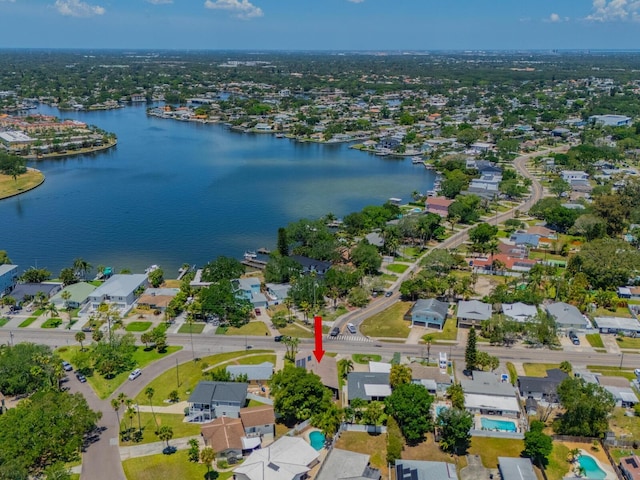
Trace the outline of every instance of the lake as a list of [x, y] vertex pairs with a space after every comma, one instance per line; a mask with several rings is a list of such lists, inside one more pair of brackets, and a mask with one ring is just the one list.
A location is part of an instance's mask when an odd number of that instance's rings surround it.
[[19, 196], [0, 201], [0, 249], [7, 250], [10, 258], [23, 269], [33, 266], [48, 268], [56, 277], [61, 269], [72, 264], [74, 258], [81, 257], [95, 266], [99, 264], [140, 272], [153, 263], [160, 265], [169, 278], [175, 276], [180, 265], [187, 263], [201, 265], [220, 255], [241, 258], [245, 250], [275, 246], [278, 228], [301, 218], [317, 218], [330, 212], [339, 217], [371, 204], [380, 205], [393, 196], [408, 201], [413, 190], [425, 192], [433, 186], [433, 173], [407, 159], [379, 157], [349, 149], [345, 144], [323, 145], [296, 142], [268, 135], [236, 133], [221, 125], [190, 123], [147, 117], [145, 105], [116, 110], [89, 112], [61, 112], [42, 105], [38, 112], [79, 120], [117, 134], [119, 145], [107, 151], [63, 159], [37, 161], [28, 164], [44, 171], [47, 180], [41, 187]]

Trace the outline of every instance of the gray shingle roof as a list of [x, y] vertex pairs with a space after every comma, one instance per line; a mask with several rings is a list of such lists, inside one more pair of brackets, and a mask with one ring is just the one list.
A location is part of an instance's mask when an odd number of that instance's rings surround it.
[[439, 318], [444, 319], [446, 318], [448, 310], [448, 304], [432, 298], [430, 299], [421, 299], [416, 302], [412, 310], [412, 314], [420, 312], [435, 313]]
[[537, 477], [535, 473], [530, 458], [524, 458], [498, 457], [499, 467], [503, 480], [537, 480]]
[[458, 480], [456, 465], [444, 462], [428, 461], [404, 460], [397, 460], [395, 465], [396, 471], [396, 480]]
[[247, 384], [235, 382], [222, 382], [202, 381], [197, 386], [189, 398], [189, 403], [210, 404], [217, 402], [232, 402], [237, 403], [243, 406], [247, 395]]
[[371, 400], [371, 397], [366, 394], [365, 385], [389, 385], [389, 373], [352, 372], [348, 374], [348, 396], [349, 400], [353, 400], [355, 398], [360, 398], [366, 400]]
[[463, 318], [475, 320], [486, 320], [491, 318], [492, 310], [491, 305], [475, 300], [469, 301], [460, 301], [458, 304], [458, 310], [457, 315], [459, 318]]

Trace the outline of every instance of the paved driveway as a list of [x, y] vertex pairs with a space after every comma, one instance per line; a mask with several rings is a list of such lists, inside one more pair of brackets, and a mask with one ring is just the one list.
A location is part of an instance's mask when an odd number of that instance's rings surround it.
[[461, 480], [490, 480], [490, 471], [482, 465], [482, 461], [480, 457], [476, 455], [467, 455], [467, 467], [463, 468], [460, 472], [460, 476]]

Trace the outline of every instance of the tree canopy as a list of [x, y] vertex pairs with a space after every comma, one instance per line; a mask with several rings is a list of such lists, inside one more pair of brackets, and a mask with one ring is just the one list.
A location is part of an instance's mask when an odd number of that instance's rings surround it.
[[399, 385], [395, 388], [390, 396], [385, 399], [386, 410], [388, 414], [394, 417], [398, 424], [408, 444], [417, 444], [423, 440], [425, 434], [433, 429], [432, 417], [430, 411], [433, 398], [425, 388], [421, 385], [409, 383]]
[[555, 432], [565, 435], [595, 437], [600, 438], [608, 429], [608, 416], [612, 411], [615, 405], [615, 401], [611, 393], [598, 384], [585, 382], [583, 378], [567, 377], [558, 386], [557, 391], [560, 402], [565, 411], [560, 418], [554, 425]]
[[308, 372], [303, 368], [293, 366], [289, 364], [283, 369], [275, 373], [271, 380], [271, 391], [274, 398], [274, 407], [276, 412], [281, 415], [286, 424], [291, 424], [308, 419], [329, 409], [331, 402], [331, 395], [329, 391], [320, 381], [320, 377], [313, 373]]

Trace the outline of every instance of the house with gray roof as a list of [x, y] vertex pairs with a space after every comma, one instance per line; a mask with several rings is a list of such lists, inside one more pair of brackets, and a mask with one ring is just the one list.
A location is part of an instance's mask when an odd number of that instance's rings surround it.
[[11, 293], [11, 296], [15, 299], [18, 304], [28, 301], [37, 296], [41, 291], [48, 300], [50, 298], [62, 289], [63, 283], [47, 282], [42, 283], [25, 283], [17, 284]]
[[498, 415], [519, 418], [520, 414], [520, 406], [515, 389], [508, 381], [504, 381], [494, 373], [488, 372], [474, 371], [472, 379], [463, 378], [460, 382], [464, 392], [465, 400], [465, 407], [471, 414], [496, 414]]
[[614, 317], [595, 317], [594, 321], [600, 333], [608, 333], [617, 334], [619, 333], [630, 336], [640, 336], [640, 322], [636, 318]]
[[521, 246], [522, 245], [530, 247], [537, 248], [539, 243], [540, 236], [535, 234], [523, 233], [513, 233], [509, 239], [512, 242], [517, 246]]
[[456, 465], [451, 463], [432, 461], [406, 460], [396, 460], [395, 465], [396, 480], [458, 480]]
[[4, 265], [0, 265], [0, 297], [11, 292], [16, 285], [18, 280], [18, 266], [16, 265], [2, 264]]
[[[72, 309], [79, 308], [87, 302], [90, 294], [98, 287], [86, 282], [77, 282], [79, 283], [72, 284], [65, 287], [51, 298], [51, 301], [59, 308], [67, 307]], [[70, 296], [66, 301], [62, 296], [66, 296], [65, 292], [69, 292]]]
[[284, 284], [266, 283], [267, 294], [272, 304], [277, 305], [283, 302], [288, 296], [291, 285], [289, 284]]
[[291, 255], [289, 258], [299, 263], [302, 267], [302, 273], [305, 274], [315, 273], [321, 276], [325, 274], [331, 266], [331, 262], [322, 261], [303, 256], [297, 255]]
[[539, 377], [519, 376], [517, 382], [520, 395], [523, 398], [532, 398], [538, 401], [544, 401], [548, 403], [558, 403], [557, 388], [562, 381], [568, 377], [568, 374], [558, 369], [549, 369], [545, 377]]
[[424, 366], [418, 363], [412, 363], [408, 365], [412, 373], [412, 383], [417, 383], [423, 385], [430, 393], [434, 394], [438, 392], [445, 393], [448, 388], [452, 385], [453, 379], [451, 375], [445, 373], [438, 367], [430, 367]]
[[232, 284], [234, 289], [235, 295], [239, 298], [245, 299], [250, 301], [254, 308], [262, 308], [267, 306], [267, 298], [261, 291], [261, 283], [259, 278], [255, 277], [249, 277], [247, 278], [243, 278], [232, 280]]
[[248, 458], [240, 465], [234, 469], [234, 479], [239, 480], [301, 480], [308, 477], [308, 473], [319, 461], [319, 453], [310, 444], [300, 437], [283, 436], [265, 448], [254, 450]]
[[490, 319], [492, 315], [492, 305], [476, 300], [472, 300], [470, 301], [462, 301], [458, 302], [457, 318], [458, 320], [458, 327], [468, 327], [480, 325], [482, 321]]
[[228, 365], [225, 370], [230, 374], [232, 379], [236, 379], [239, 375], [246, 375], [249, 382], [260, 382], [269, 380], [273, 374], [274, 366], [272, 362], [264, 362], [257, 365]]
[[189, 419], [192, 421], [207, 422], [221, 416], [239, 418], [240, 409], [244, 407], [246, 403], [248, 384], [244, 383], [232, 382], [201, 381], [196, 387], [189, 398]]
[[504, 480], [537, 480], [538, 477], [536, 476], [531, 460], [527, 458], [498, 457], [498, 461], [501, 478]]
[[350, 402], [355, 398], [359, 398], [366, 401], [373, 401], [382, 400], [391, 395], [391, 388], [389, 384], [389, 373], [359, 372], [350, 372], [347, 377], [348, 391], [348, 401]]
[[126, 311], [132, 307], [137, 297], [137, 292], [142, 293], [148, 285], [148, 278], [147, 274], [115, 274], [89, 295], [89, 302], [92, 309], [97, 309], [102, 302], [114, 305], [121, 310]]
[[442, 330], [447, 317], [448, 309], [448, 303], [431, 298], [432, 299], [419, 299], [414, 305], [411, 311], [411, 319], [412, 325], [424, 326], [430, 328], [435, 328]]
[[379, 480], [381, 477], [380, 471], [370, 466], [370, 455], [334, 448], [330, 450], [324, 461], [316, 477], [316, 480], [353, 480], [368, 479]]
[[528, 305], [521, 302], [517, 302], [512, 304], [502, 304], [502, 313], [511, 320], [523, 323], [532, 319], [538, 314], [537, 307], [532, 305]]
[[591, 325], [589, 321], [575, 306], [562, 302], [556, 302], [548, 305], [546, 307], [547, 312], [554, 318], [558, 329], [565, 330], [565, 331], [586, 329], [590, 327]]

